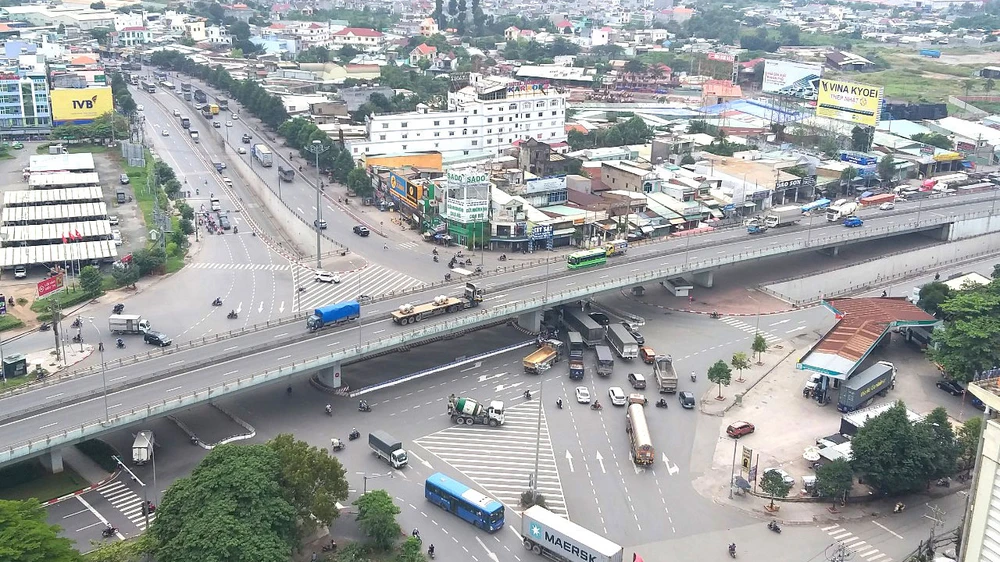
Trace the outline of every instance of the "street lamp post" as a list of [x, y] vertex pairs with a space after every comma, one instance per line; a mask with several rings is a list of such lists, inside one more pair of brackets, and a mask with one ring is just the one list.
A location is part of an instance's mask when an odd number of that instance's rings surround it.
[[531, 489], [532, 491], [532, 503], [537, 502], [538, 495], [538, 481], [540, 458], [540, 449], [541, 431], [543, 399], [543, 394], [544, 384], [540, 379], [540, 384], [538, 400], [536, 438], [536, 444], [534, 470]]
[[100, 330], [94, 322], [94, 317], [88, 317], [87, 319], [98, 334], [98, 347], [101, 358], [101, 371], [103, 390], [103, 394], [105, 410], [105, 423], [109, 422], [109, 413], [106, 378], [106, 364], [104, 358], [104, 351], [103, 336]]
[[760, 318], [761, 304], [760, 300], [756, 299], [753, 297], [748, 295], [748, 298], [753, 301], [757, 304], [756, 320], [755, 335], [760, 333], [760, 329], [759, 331]]
[[384, 477], [393, 478], [394, 476], [392, 472], [388, 472], [383, 474], [377, 474], [369, 475], [367, 474], [363, 475], [363, 490], [362, 495], [365, 495], [367, 492], [367, 483], [369, 479], [376, 479]]
[[306, 150], [315, 155], [318, 180], [316, 187], [316, 223], [314, 226], [316, 230], [316, 247], [317, 269], [322, 269], [321, 258], [321, 230], [320, 226], [321, 212], [321, 192], [319, 182], [321, 179], [319, 164], [319, 156], [330, 148], [323, 145], [321, 141], [317, 140], [313, 140]]

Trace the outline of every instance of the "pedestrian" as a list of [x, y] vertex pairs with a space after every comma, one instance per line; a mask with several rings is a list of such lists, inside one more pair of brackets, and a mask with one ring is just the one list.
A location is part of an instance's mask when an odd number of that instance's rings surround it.
[[311, 561], [314, 562], [318, 561], [317, 560], [317, 556], [316, 552], [313, 552], [311, 557]]
[[689, 294], [689, 303], [693, 303], [693, 295]]

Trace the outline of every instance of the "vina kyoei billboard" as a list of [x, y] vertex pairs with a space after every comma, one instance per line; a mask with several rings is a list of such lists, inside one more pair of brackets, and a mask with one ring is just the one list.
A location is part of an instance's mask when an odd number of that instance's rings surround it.
[[111, 87], [92, 87], [90, 88], [75, 88], [55, 89], [51, 91], [53, 121], [55, 125], [77, 124], [85, 124], [113, 110], [113, 99]]
[[874, 127], [878, 124], [883, 96], [883, 88], [862, 84], [821, 79], [819, 83], [819, 89], [816, 110], [816, 116], [850, 122], [865, 126]]

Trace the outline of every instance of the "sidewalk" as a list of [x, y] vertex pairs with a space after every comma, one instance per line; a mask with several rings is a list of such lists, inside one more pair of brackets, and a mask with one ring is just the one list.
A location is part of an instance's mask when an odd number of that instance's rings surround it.
[[64, 465], [69, 466], [82, 477], [92, 484], [102, 483], [113, 475], [102, 468], [94, 461], [85, 455], [75, 446], [61, 448]]

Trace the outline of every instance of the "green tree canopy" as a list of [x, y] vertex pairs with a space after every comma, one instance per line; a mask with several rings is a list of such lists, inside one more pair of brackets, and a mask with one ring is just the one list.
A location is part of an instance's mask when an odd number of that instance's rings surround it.
[[303, 535], [312, 532], [318, 524], [329, 524], [340, 514], [336, 506], [337, 502], [346, 500], [348, 496], [348, 487], [344, 469], [338, 459], [331, 457], [326, 450], [311, 446], [303, 441], [298, 441], [288, 434], [280, 434], [268, 443], [268, 447], [278, 455], [281, 467], [280, 472], [281, 476], [280, 487], [284, 492], [285, 498], [297, 511], [297, 518]]
[[46, 511], [37, 500], [16, 501], [0, 500], [0, 559], [9, 562], [76, 562], [81, 560], [79, 553], [73, 549], [71, 541], [58, 535], [59, 527], [47, 523]]
[[975, 465], [983, 419], [977, 416], [971, 418], [964, 423], [958, 432], [957, 440], [959, 445], [958, 468], [962, 470], [971, 470]]
[[348, 175], [347, 182], [348, 189], [361, 197], [370, 197], [373, 193], [373, 189], [371, 185], [371, 180], [366, 172], [364, 168], [353, 168]]
[[707, 376], [710, 382], [717, 384], [719, 389], [718, 396], [720, 399], [722, 396], [722, 385], [728, 386], [730, 384], [732, 372], [729, 366], [723, 360], [717, 360], [708, 370]]
[[952, 289], [942, 282], [934, 281], [921, 286], [917, 305], [926, 312], [940, 318], [941, 312], [940, 306], [952, 295]]
[[954, 147], [954, 141], [950, 139], [945, 135], [937, 133], [918, 133], [911, 136], [912, 140], [946, 150], [952, 150]]
[[794, 483], [789, 482], [785, 482], [782, 475], [775, 471], [768, 471], [762, 477], [760, 482], [761, 490], [771, 498], [770, 508], [774, 509], [774, 498], [786, 498]]
[[844, 459], [838, 459], [832, 462], [824, 464], [816, 470], [816, 483], [819, 494], [823, 497], [829, 498], [835, 505], [838, 500], [845, 497], [850, 491], [853, 486], [853, 471], [848, 461]]
[[936, 330], [933, 334], [933, 347], [927, 351], [932, 359], [942, 365], [949, 376], [961, 381], [971, 381], [976, 373], [991, 369], [1000, 364], [1000, 281], [994, 279], [989, 285], [958, 291], [942, 303], [939, 308], [940, 316], [947, 321], [943, 330]]
[[286, 498], [281, 484], [283, 479], [280, 455], [266, 445], [224, 445], [214, 448], [189, 476], [176, 481], [166, 492], [157, 510], [157, 518], [149, 530], [157, 562], [189, 562], [195, 560], [212, 560], [236, 562], [287, 562], [297, 541], [296, 526], [296, 509]]
[[394, 504], [391, 497], [383, 490], [374, 490], [363, 495], [352, 503], [358, 507], [357, 520], [361, 529], [378, 548], [389, 549], [400, 535], [401, 531], [400, 527], [396, 520], [396, 516], [400, 513], [400, 509]]
[[87, 294], [92, 296], [96, 296], [102, 293], [102, 277], [98, 268], [89, 264], [80, 270], [80, 284], [83, 291]]
[[768, 345], [766, 340], [761, 333], [756, 333], [752, 342], [751, 346], [751, 350], [758, 355], [758, 364], [762, 364], [762, 354], [767, 351]]

